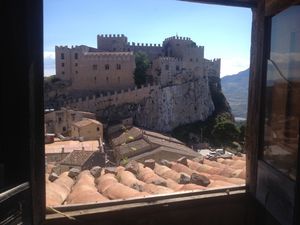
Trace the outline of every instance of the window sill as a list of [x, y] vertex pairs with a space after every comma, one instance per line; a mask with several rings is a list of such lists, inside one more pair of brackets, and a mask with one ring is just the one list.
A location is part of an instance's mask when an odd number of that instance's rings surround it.
[[141, 198], [134, 198], [126, 200], [112, 200], [108, 202], [101, 203], [79, 204], [61, 206], [47, 209], [48, 213], [46, 216], [45, 224], [55, 224], [62, 220], [74, 220], [74, 222], [82, 217], [86, 218], [91, 217], [95, 218], [116, 212], [135, 210], [139, 209], [142, 210], [150, 210], [150, 208], [158, 208], [161, 210], [168, 210], [168, 208], [177, 207], [180, 205], [186, 205], [206, 203], [211, 203], [221, 201], [230, 201], [230, 199], [243, 199], [246, 195], [246, 188], [244, 184], [239, 186], [235, 186], [223, 188], [218, 188], [201, 191], [189, 191], [170, 194], [154, 195], [149, 197]]

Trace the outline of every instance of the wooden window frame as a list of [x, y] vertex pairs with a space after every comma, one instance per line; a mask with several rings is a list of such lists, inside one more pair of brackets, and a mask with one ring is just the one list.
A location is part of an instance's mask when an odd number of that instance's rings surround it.
[[[43, 0], [25, 0], [20, 2], [16, 0], [10, 0], [6, 16], [8, 19], [7, 40], [14, 44], [5, 46], [10, 57], [6, 57], [8, 63], [12, 58], [20, 67], [13, 68], [13, 75], [23, 74], [17, 78], [3, 77], [8, 85], [6, 90], [10, 93], [8, 88], [13, 86], [13, 80], [17, 79], [20, 83], [29, 85], [20, 85], [16, 84], [23, 96], [19, 96], [25, 103], [22, 108], [23, 118], [29, 118], [21, 126], [12, 120], [12, 128], [18, 126], [24, 132], [29, 132], [25, 137], [20, 136], [20, 143], [25, 145], [18, 152], [21, 160], [14, 159], [12, 154], [5, 158], [6, 165], [10, 166], [14, 164], [16, 160], [24, 167], [21, 175], [11, 172], [17, 179], [10, 181], [15, 187], [1, 193], [0, 198], [1, 205], [19, 194], [24, 195], [25, 203], [20, 202], [24, 210], [24, 220], [33, 225], [44, 224], [70, 224], [71, 219], [60, 213], [49, 215], [45, 221], [45, 206], [45, 186], [44, 179], [39, 179], [45, 175], [45, 164], [43, 127], [44, 123], [43, 100], [43, 24]], [[264, 36], [265, 20], [262, 11], [271, 16], [269, 9], [265, 9], [264, 1], [259, 1], [257, 5], [253, 3], [232, 0], [190, 1], [233, 6], [252, 7], [253, 13], [251, 44], [251, 60], [249, 84], [248, 116], [247, 121], [246, 141], [247, 157], [247, 169], [246, 190], [231, 189], [232, 195], [226, 190], [214, 192], [215, 190], [187, 193], [170, 198], [159, 196], [148, 197], [154, 201], [150, 203], [146, 200], [132, 200], [124, 201], [124, 204], [112, 207], [109, 203], [106, 207], [97, 207], [97, 210], [90, 208], [85, 215], [78, 211], [69, 212], [71, 216], [94, 219], [98, 216], [106, 218], [115, 213], [122, 213], [122, 210], [141, 209], [145, 211], [160, 210], [167, 208], [177, 207], [179, 203], [183, 205], [188, 204], [198, 204], [202, 202], [210, 203], [217, 201], [221, 198], [233, 199], [237, 196], [245, 199], [245, 191], [255, 196], [257, 183], [257, 171], [261, 142], [261, 135], [262, 103], [261, 96], [263, 95], [262, 84], [263, 86], [264, 49], [258, 46], [264, 46]], [[19, 110], [19, 106], [12, 106], [7, 99], [4, 105], [12, 110]], [[298, 162], [297, 179], [299, 181], [299, 166]], [[29, 162], [21, 162], [29, 157]], [[295, 209], [299, 209], [298, 201]], [[20, 52], [20, 49], [24, 50], [25, 54]], [[7, 113], [8, 118], [14, 118]], [[4, 145], [5, 149], [10, 146]], [[25, 44], [23, 49], [21, 43]], [[10, 52], [18, 54], [10, 54]], [[299, 219], [299, 215], [295, 220]]]
[[[252, 153], [247, 155], [247, 171], [249, 192], [283, 225], [290, 225], [299, 223], [299, 215], [296, 213], [299, 208], [299, 189], [300, 149], [298, 149], [298, 160], [297, 177], [296, 181], [292, 181], [287, 177], [263, 160], [264, 133], [265, 99], [267, 71], [267, 61], [270, 52], [271, 36], [271, 18], [286, 9], [292, 5], [300, 2], [292, 0], [288, 2], [269, 1], [268, 5], [264, 0], [258, 5], [259, 9], [257, 13], [257, 18], [261, 18], [255, 23], [256, 29], [256, 33], [252, 40], [257, 41], [256, 45], [252, 43], [251, 50], [256, 53], [251, 55], [251, 67], [256, 70], [249, 72], [253, 74], [250, 77], [249, 88], [248, 118], [247, 123], [248, 131], [246, 132], [248, 143], [246, 149]], [[300, 148], [300, 142], [297, 147]]]

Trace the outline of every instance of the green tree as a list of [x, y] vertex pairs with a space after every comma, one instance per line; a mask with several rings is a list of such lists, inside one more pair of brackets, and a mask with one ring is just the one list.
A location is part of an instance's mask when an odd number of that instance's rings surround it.
[[135, 55], [135, 59], [136, 67], [134, 73], [134, 78], [135, 84], [139, 87], [144, 84], [146, 84], [147, 78], [147, 69], [149, 68], [150, 64], [150, 62], [147, 55], [143, 52], [136, 52]]
[[240, 133], [238, 128], [233, 122], [228, 120], [224, 120], [224, 121], [217, 122], [214, 126], [212, 131], [212, 135], [219, 144], [226, 144], [230, 143], [239, 139]]
[[245, 139], [246, 125], [244, 124], [243, 123], [240, 127], [240, 141], [244, 141]]

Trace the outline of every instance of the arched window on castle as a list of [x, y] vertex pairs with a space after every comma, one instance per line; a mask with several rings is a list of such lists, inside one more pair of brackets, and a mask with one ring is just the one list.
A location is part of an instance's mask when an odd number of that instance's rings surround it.
[[105, 64], [105, 70], [109, 70], [109, 64]]
[[78, 59], [78, 53], [75, 53], [74, 56], [75, 59]]
[[64, 60], [64, 53], [61, 53], [61, 59]]
[[121, 64], [117, 64], [116, 68], [118, 69], [116, 70], [121, 70]]

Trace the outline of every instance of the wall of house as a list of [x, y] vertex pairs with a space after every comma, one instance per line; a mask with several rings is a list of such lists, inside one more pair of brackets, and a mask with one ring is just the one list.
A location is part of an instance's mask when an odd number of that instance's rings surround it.
[[83, 137], [84, 140], [95, 140], [100, 138], [103, 139], [103, 128], [102, 124], [91, 123], [91, 124], [82, 127], [78, 127], [74, 125], [72, 125], [71, 133], [72, 137]]
[[89, 112], [77, 111], [69, 109], [63, 108], [61, 110], [50, 112], [45, 114], [45, 118], [44, 119], [46, 126], [46, 132], [50, 133], [63, 134], [71, 134], [71, 123], [79, 121], [83, 119], [81, 118], [85, 118], [96, 119], [96, 118], [95, 114]]

